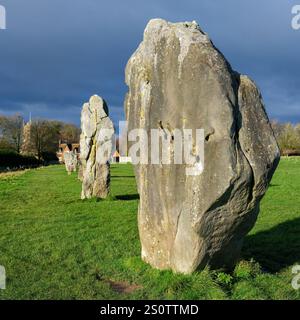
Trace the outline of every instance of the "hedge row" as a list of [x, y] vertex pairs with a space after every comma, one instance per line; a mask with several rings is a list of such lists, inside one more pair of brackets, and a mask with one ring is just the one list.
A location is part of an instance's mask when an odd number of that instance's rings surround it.
[[20, 168], [25, 167], [23, 168], [35, 167], [39, 166], [41, 163], [39, 160], [32, 156], [24, 156], [19, 154], [12, 151], [2, 150], [0, 150], [0, 168], [3, 169], [10, 168], [8, 169]]

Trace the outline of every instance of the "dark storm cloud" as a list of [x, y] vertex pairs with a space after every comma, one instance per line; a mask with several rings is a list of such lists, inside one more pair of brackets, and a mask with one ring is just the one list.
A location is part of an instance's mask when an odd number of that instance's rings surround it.
[[285, 121], [300, 121], [299, 100], [300, 77], [299, 79], [300, 32], [291, 28], [291, 7], [298, 1], [267, 0], [263, 1], [217, 0], [196, 1], [188, 0], [179, 4], [174, 1], [113, 0], [108, 2], [100, 0], [8, 0], [0, 0], [0, 4], [6, 6], [7, 16], [7, 30], [0, 30], [0, 112], [8, 113], [21, 112], [27, 117], [31, 110], [33, 116], [53, 118], [79, 123], [81, 105], [91, 95], [96, 93], [104, 97], [109, 104], [114, 122], [123, 118], [123, 100], [127, 89], [124, 83], [124, 69], [127, 61], [141, 40], [144, 27], [150, 18], [160, 17], [172, 21], [197, 20], [200, 25], [210, 36], [216, 45], [230, 61], [234, 69], [250, 75], [261, 88], [269, 114], [273, 118]]

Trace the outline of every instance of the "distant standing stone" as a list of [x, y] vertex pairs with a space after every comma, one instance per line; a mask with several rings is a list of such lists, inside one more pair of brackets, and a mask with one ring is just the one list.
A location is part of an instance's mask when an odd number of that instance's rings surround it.
[[78, 160], [77, 158], [77, 154], [71, 151], [72, 152], [67, 151], [69, 152], [64, 152], [64, 159], [66, 170], [67, 171], [69, 175], [73, 172], [76, 172]]
[[107, 104], [100, 96], [95, 95], [90, 98], [89, 103], [84, 103], [81, 115], [81, 127], [82, 131], [80, 139], [80, 155], [82, 175], [82, 190], [81, 197], [82, 199], [94, 197], [101, 198], [105, 198], [108, 196], [110, 189], [110, 162], [113, 146], [113, 141], [114, 129], [113, 124], [109, 117]]
[[259, 203], [265, 193], [279, 161], [279, 150], [265, 110], [260, 92], [254, 83], [247, 77], [234, 72], [220, 51], [216, 49], [206, 33], [202, 31], [196, 22], [172, 23], [159, 19], [154, 19], [149, 22], [145, 30], [143, 41], [128, 62], [126, 69], [126, 82], [129, 88], [125, 104], [125, 109], [129, 130], [142, 128], [149, 132], [153, 129], [166, 128], [172, 133], [176, 129], [204, 129], [205, 134], [204, 149], [205, 158], [203, 173], [193, 176], [186, 175], [187, 165], [143, 164], [135, 164], [135, 173], [140, 197], [138, 221], [142, 250], [142, 258], [156, 268], [188, 273], [208, 265], [213, 268], [233, 268], [239, 256], [244, 238], [256, 221], [259, 210]]

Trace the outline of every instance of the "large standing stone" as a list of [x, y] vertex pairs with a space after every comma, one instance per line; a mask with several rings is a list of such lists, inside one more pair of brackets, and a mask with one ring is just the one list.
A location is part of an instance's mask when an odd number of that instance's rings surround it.
[[176, 271], [188, 273], [208, 265], [214, 268], [232, 268], [239, 256], [244, 238], [256, 221], [259, 210], [259, 203], [266, 190], [279, 161], [279, 150], [263, 105], [261, 96], [255, 84], [247, 77], [234, 72], [224, 57], [214, 46], [208, 36], [199, 27], [196, 22], [188, 23], [170, 23], [160, 19], [155, 19], [150, 21], [145, 30], [143, 41], [128, 62], [126, 69], [126, 82], [129, 88], [125, 103], [126, 116], [129, 123], [128, 129], [143, 128], [147, 129], [166, 128], [172, 132], [176, 128], [205, 129], [205, 160], [203, 174], [192, 176], [186, 174], [186, 165], [143, 164], [135, 165], [135, 172], [140, 198], [138, 221], [142, 250], [142, 258], [153, 266], [162, 269], [170, 268]]
[[108, 115], [108, 110], [106, 102], [100, 97], [95, 95], [90, 98], [90, 102], [84, 104], [81, 115], [81, 127], [82, 131], [80, 139], [80, 152], [82, 176], [82, 192], [81, 199], [90, 198], [94, 196], [100, 198], [106, 198], [109, 193], [110, 183], [110, 165], [109, 163], [112, 153], [114, 129], [113, 124]]

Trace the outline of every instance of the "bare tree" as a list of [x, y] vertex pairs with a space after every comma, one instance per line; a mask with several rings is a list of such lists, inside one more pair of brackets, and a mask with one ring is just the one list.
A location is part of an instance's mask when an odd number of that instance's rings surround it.
[[80, 138], [80, 134], [81, 130], [73, 124], [66, 123], [62, 123], [61, 125], [60, 136], [60, 140], [64, 141], [68, 143], [79, 143]]
[[31, 125], [31, 132], [32, 138], [34, 145], [36, 154], [39, 160], [42, 160], [43, 153], [48, 152], [56, 153], [55, 152], [57, 148], [57, 144], [59, 139], [60, 128], [60, 124], [58, 122], [45, 120], [34, 120]]
[[24, 121], [22, 116], [18, 114], [16, 114], [12, 116], [1, 116], [0, 119], [0, 127], [2, 138], [5, 141], [12, 146], [14, 150], [18, 153], [19, 153], [21, 148], [23, 136], [23, 125]]
[[297, 134], [297, 127], [294, 127], [291, 123], [288, 123], [284, 124], [283, 129], [280, 134], [278, 138], [278, 142], [281, 150], [287, 150], [285, 149], [295, 150], [300, 149], [300, 136], [298, 132]]

